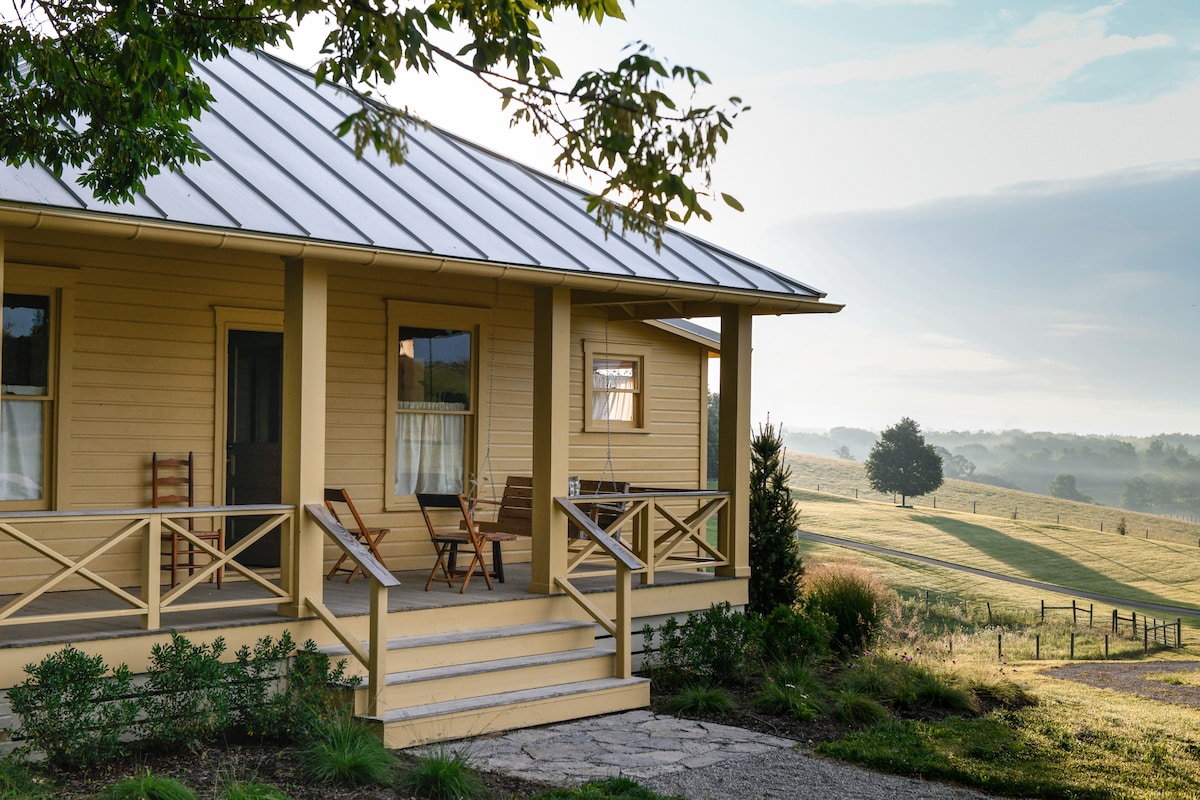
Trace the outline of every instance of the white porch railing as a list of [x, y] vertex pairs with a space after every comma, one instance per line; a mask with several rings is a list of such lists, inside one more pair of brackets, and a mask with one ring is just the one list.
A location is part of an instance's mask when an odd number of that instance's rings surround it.
[[[109, 511], [70, 511], [16, 512], [0, 515], [0, 540], [12, 540], [57, 565], [58, 569], [17, 594], [0, 609], [0, 626], [24, 625], [126, 616], [142, 617], [142, 627], [151, 631], [161, 627], [161, 615], [168, 612], [239, 608], [251, 605], [274, 605], [295, 601], [293, 588], [274, 584], [234, 559], [247, 548], [274, 530], [280, 530], [282, 553], [291, 551], [295, 528], [295, 508], [291, 505], [268, 505], [173, 508], [149, 508]], [[120, 602], [117, 608], [32, 613], [27, 610], [34, 602], [74, 578], [108, 593]], [[164, 534], [176, 533], [210, 557], [207, 563], [197, 564], [193, 574], [165, 592], [161, 583]], [[185, 520], [195, 518], [229, 517], [258, 516], [266, 519], [223, 552], [189, 532]], [[216, 574], [218, 568], [243, 577], [265, 591], [265, 597], [246, 597], [244, 593], [229, 593], [229, 598], [183, 603], [181, 598]], [[131, 542], [138, 542], [137, 585], [122, 587], [103, 574], [97, 563], [100, 558]], [[86, 538], [95, 543], [80, 555], [70, 555], [55, 548], [50, 542], [62, 540], [61, 532], [72, 525], [87, 529]], [[45, 530], [53, 524], [56, 537], [38, 536], [38, 529]], [[97, 534], [96, 526], [113, 526], [115, 531]]]

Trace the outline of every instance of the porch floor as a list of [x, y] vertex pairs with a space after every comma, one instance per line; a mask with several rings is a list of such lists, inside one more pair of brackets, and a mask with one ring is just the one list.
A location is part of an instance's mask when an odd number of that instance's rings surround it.
[[[530, 563], [505, 564], [506, 584], [493, 581], [495, 589], [490, 592], [481, 576], [474, 577], [465, 593], [437, 582], [424, 592], [428, 570], [394, 572], [401, 584], [388, 592], [388, 611], [394, 612], [521, 600], [535, 596], [527, 590], [531, 575]], [[187, 602], [199, 604], [215, 599], [256, 599], [264, 596], [264, 592], [249, 581], [226, 581], [219, 591], [213, 583], [202, 584], [190, 591], [178, 609], [162, 613], [162, 630], [188, 631], [216, 627], [231, 627], [279, 622], [282, 618], [276, 613], [274, 605], [254, 605], [237, 608], [187, 610]], [[44, 622], [0, 627], [0, 649], [26, 646], [85, 641], [162, 633], [141, 630], [139, 616], [112, 616], [95, 619], [64, 622]], [[40, 597], [29, 613], [44, 614], [109, 610], [118, 611], [128, 607], [106, 592], [98, 589], [54, 592]], [[369, 605], [368, 581], [360, 577], [348, 584], [343, 577], [324, 581], [324, 603], [336, 616], [350, 616], [367, 613]], [[668, 571], [655, 574], [655, 586], [725, 580], [711, 574], [692, 571]], [[612, 591], [613, 579], [610, 575], [593, 578], [574, 578], [574, 584], [584, 593]], [[0, 596], [0, 607], [12, 600], [13, 596]], [[635, 576], [633, 589], [645, 588]]]

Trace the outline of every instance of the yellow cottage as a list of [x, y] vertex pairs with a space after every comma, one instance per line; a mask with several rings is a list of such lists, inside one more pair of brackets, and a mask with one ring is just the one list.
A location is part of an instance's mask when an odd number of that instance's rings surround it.
[[[138, 671], [154, 643], [181, 629], [196, 643], [224, 636], [231, 648], [283, 630], [347, 656], [364, 679], [357, 710], [378, 723], [392, 747], [646, 706], [649, 686], [633, 674], [641, 623], [746, 598], [752, 316], [835, 312], [813, 288], [678, 231], [667, 231], [662, 247], [598, 229], [575, 188], [430, 127], [411, 130], [407, 163], [397, 168], [371, 153], [361, 160], [330, 131], [354, 104], [347, 94], [264, 54], [242, 52], [199, 67], [218, 101], [193, 132], [212, 160], [183, 173], [154, 176], [136, 201], [111, 207], [43, 168], [0, 166], [0, 278], [4, 295], [0, 447], [0, 690], [23, 679], [22, 667], [69, 643]], [[476, 497], [505, 513], [524, 503], [517, 537], [480, 549], [489, 565], [500, 554], [505, 575], [426, 587], [431, 571], [446, 578], [417, 495]], [[720, 350], [720, 474], [716, 490], [705, 481], [707, 361]], [[365, 548], [322, 510], [330, 489], [346, 490], [373, 536]], [[457, 552], [459, 573], [476, 553], [467, 528], [452, 526]], [[720, 318], [719, 338], [685, 321], [696, 316]], [[358, 527], [342, 505], [344, 528]]]

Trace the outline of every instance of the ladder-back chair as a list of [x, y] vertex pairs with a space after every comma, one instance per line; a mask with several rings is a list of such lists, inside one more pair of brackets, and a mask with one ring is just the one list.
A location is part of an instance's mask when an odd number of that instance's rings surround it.
[[[193, 452], [189, 452], [186, 458], [170, 457], [160, 457], [156, 451], [151, 458], [151, 479], [152, 507], [178, 506], [195, 507], [195, 462]], [[162, 536], [169, 560], [161, 569], [170, 571], [172, 588], [178, 584], [180, 571], [186, 569], [191, 576], [197, 567], [196, 556], [201, 555], [211, 560], [211, 553], [202, 549], [195, 543], [173, 531], [166, 531]], [[212, 530], [196, 530], [194, 518], [188, 517], [184, 524], [192, 536], [209, 544], [222, 553], [225, 549], [225, 538], [223, 527]], [[223, 585], [223, 566], [216, 570], [216, 584], [219, 589]]]
[[[343, 488], [326, 488], [324, 494], [325, 504], [333, 515], [343, 527], [360, 541], [382, 565], [386, 565], [378, 549], [381, 541], [390, 532], [390, 528], [369, 528], [362, 519], [347, 490]], [[338, 572], [348, 572], [347, 584], [358, 575], [363, 573], [360, 566], [351, 560], [349, 566], [343, 566], [350, 559], [344, 551], [327, 574], [327, 580], [333, 578]], [[347, 524], [348, 520], [343, 518], [338, 511], [338, 507], [342, 507], [342, 514], [348, 513], [353, 520], [354, 526]]]

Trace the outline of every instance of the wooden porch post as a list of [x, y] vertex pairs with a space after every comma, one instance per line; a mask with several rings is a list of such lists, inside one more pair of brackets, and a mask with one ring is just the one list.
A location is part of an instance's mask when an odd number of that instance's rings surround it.
[[747, 577], [750, 573], [749, 556], [749, 491], [751, 422], [750, 418], [751, 380], [751, 343], [752, 317], [748, 307], [729, 305], [722, 310], [721, 321], [719, 451], [718, 488], [732, 493], [729, 510], [719, 518], [718, 546], [731, 562], [729, 566], [716, 568], [717, 575]]
[[547, 287], [535, 289], [534, 327], [533, 424], [533, 479], [532, 554], [530, 592], [548, 594], [556, 592], [554, 578], [566, 570], [566, 517], [553, 503], [552, 497], [566, 493], [569, 470], [569, 405], [570, 327], [571, 323], [570, 290], [562, 287]]
[[298, 617], [308, 614], [304, 600], [309, 597], [321, 599], [323, 589], [323, 535], [321, 529], [303, 510], [304, 503], [323, 503], [325, 475], [325, 441], [327, 330], [327, 268], [302, 259], [286, 259], [284, 281], [284, 334], [282, 452], [282, 501], [298, 508], [291, 549], [281, 554], [281, 583], [293, 592], [294, 602], [280, 605], [279, 614]]

